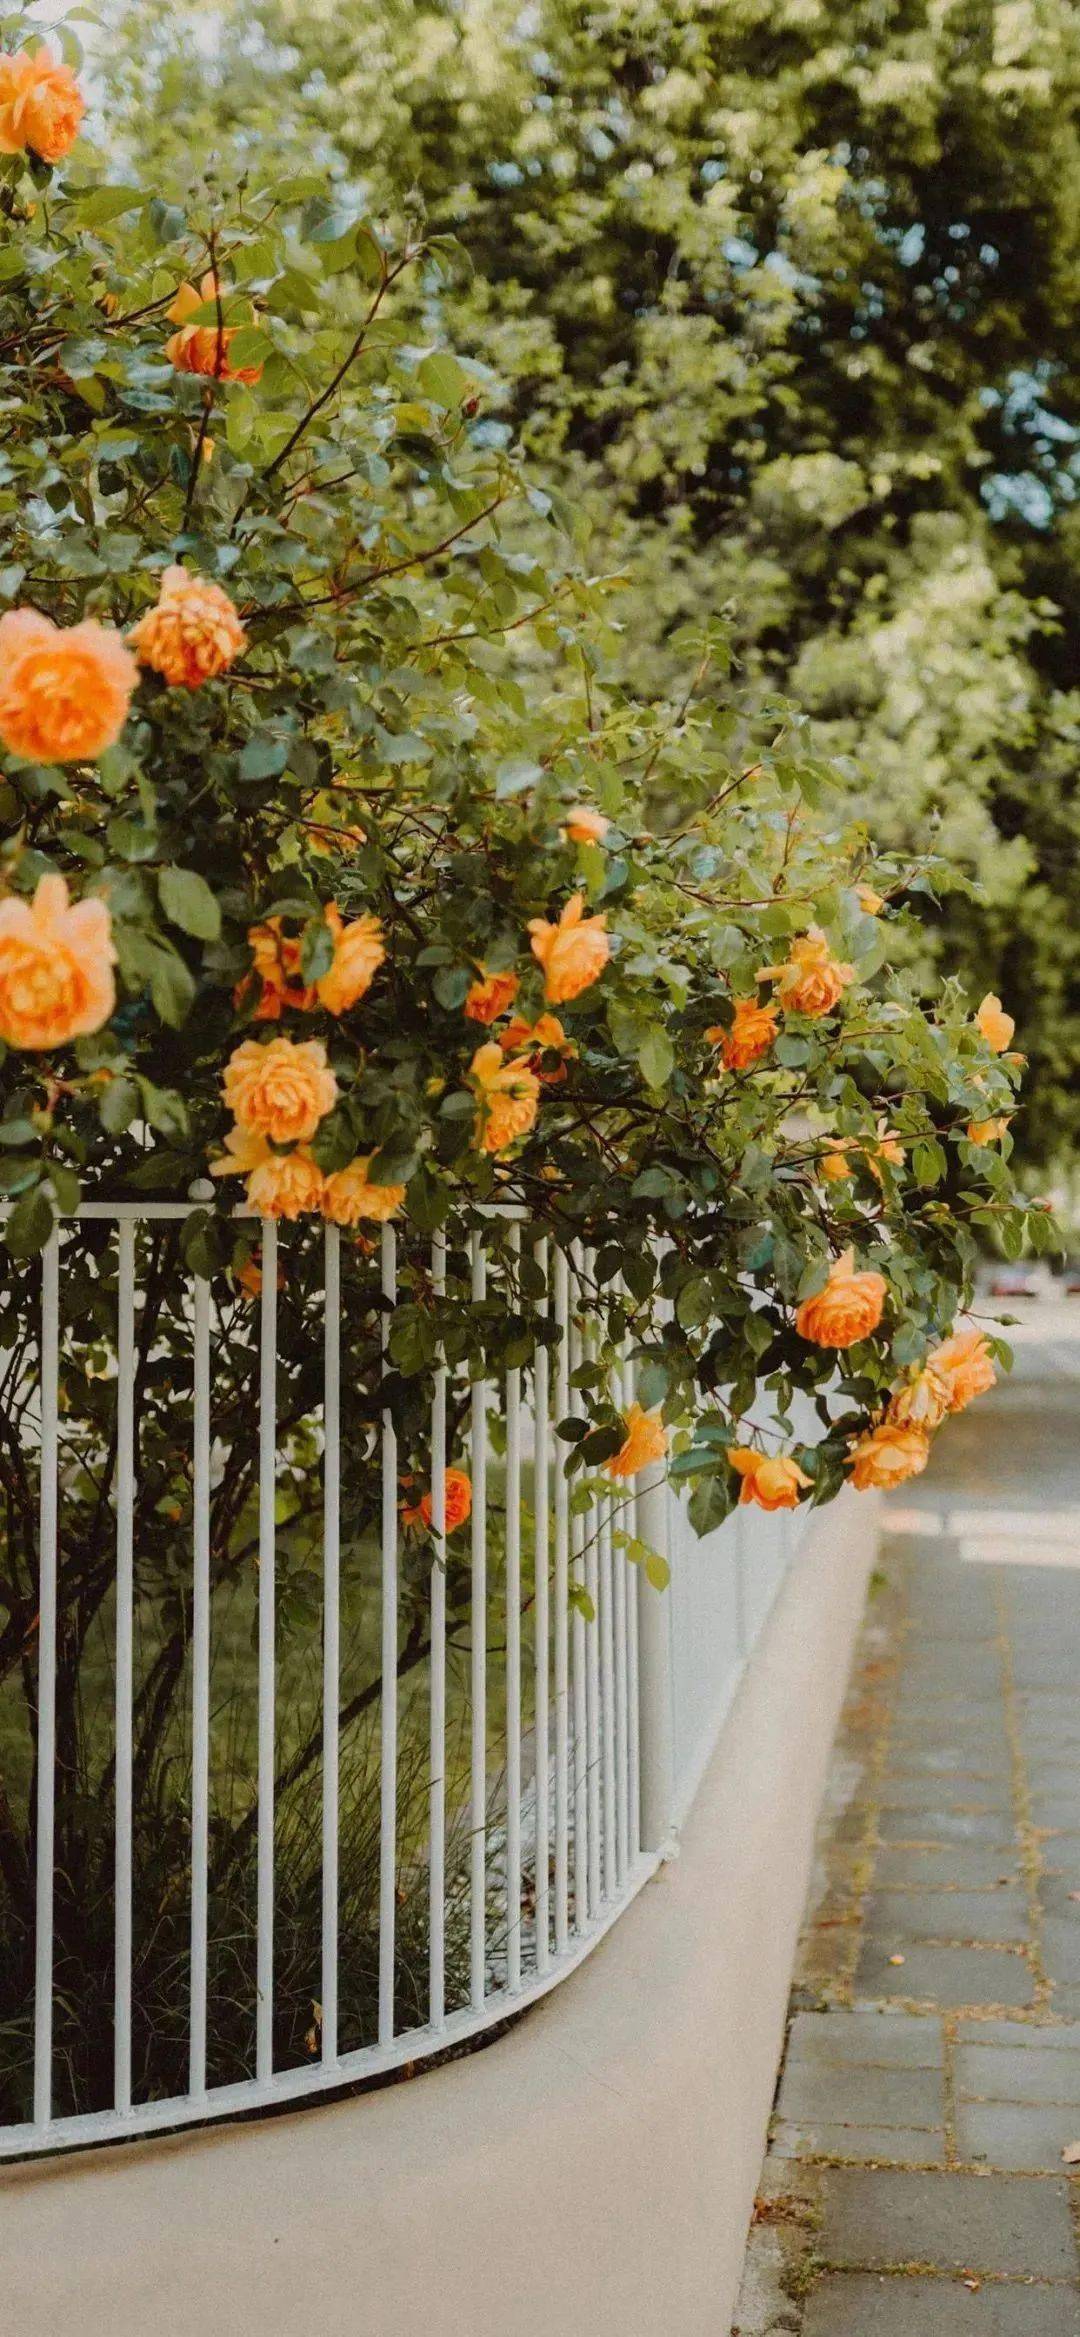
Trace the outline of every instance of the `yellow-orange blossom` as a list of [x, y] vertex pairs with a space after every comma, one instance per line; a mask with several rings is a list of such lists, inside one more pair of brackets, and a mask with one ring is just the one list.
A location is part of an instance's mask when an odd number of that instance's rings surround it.
[[610, 957], [611, 946], [604, 915], [584, 916], [584, 895], [576, 892], [566, 904], [556, 924], [540, 917], [529, 921], [532, 950], [545, 974], [545, 996], [550, 1005], [571, 1001], [598, 979]]
[[227, 671], [247, 645], [247, 635], [231, 598], [218, 583], [190, 574], [181, 565], [167, 567], [162, 576], [158, 601], [132, 628], [128, 637], [140, 661], [160, 673], [170, 685], [193, 689]]
[[922, 1472], [929, 1456], [929, 1440], [926, 1428], [913, 1424], [887, 1419], [879, 1425], [867, 1431], [851, 1445], [849, 1464], [852, 1470], [852, 1481], [857, 1489], [889, 1489]]
[[338, 1095], [337, 1081], [327, 1062], [325, 1047], [321, 1041], [298, 1042], [280, 1036], [265, 1044], [248, 1039], [235, 1049], [224, 1072], [223, 1097], [241, 1130], [280, 1143], [305, 1143], [313, 1136], [321, 1119], [333, 1108]]
[[70, 628], [61, 628], [35, 610], [20, 607], [0, 617], [0, 739], [12, 753], [44, 764], [94, 760], [119, 739], [138, 677], [137, 664], [119, 633], [89, 618]]
[[621, 1480], [629, 1479], [665, 1457], [668, 1447], [668, 1437], [659, 1412], [646, 1413], [636, 1400], [631, 1403], [625, 1418], [626, 1434], [622, 1446], [604, 1466], [609, 1477]]
[[800, 1336], [816, 1344], [842, 1350], [871, 1335], [881, 1321], [888, 1285], [876, 1271], [856, 1271], [852, 1249], [848, 1249], [831, 1266], [825, 1288], [797, 1307], [796, 1328]]
[[797, 1507], [803, 1491], [810, 1487], [812, 1480], [790, 1455], [768, 1456], [750, 1447], [730, 1447], [727, 1458], [742, 1480], [739, 1497], [740, 1506], [754, 1504], [769, 1512]]
[[86, 105], [72, 70], [42, 45], [35, 51], [25, 49], [13, 54], [0, 54], [0, 153], [11, 154], [29, 150], [51, 166], [64, 159], [77, 137]]
[[64, 877], [51, 873], [40, 879], [32, 902], [12, 895], [0, 901], [0, 1038], [11, 1047], [32, 1051], [51, 1048], [96, 1031], [108, 1020], [115, 1004], [114, 949], [108, 908], [102, 900], [87, 899], [71, 905]]
[[818, 1018], [831, 1011], [839, 1001], [845, 988], [855, 979], [855, 967], [834, 957], [823, 930], [815, 926], [791, 944], [789, 958], [784, 963], [759, 969], [758, 980], [776, 981], [778, 1001], [787, 1010]]
[[507, 1151], [531, 1129], [536, 1119], [541, 1085], [527, 1062], [520, 1059], [507, 1060], [497, 1041], [489, 1040], [475, 1052], [470, 1068], [470, 1075], [479, 1098], [475, 1137], [483, 1150], [494, 1156]]

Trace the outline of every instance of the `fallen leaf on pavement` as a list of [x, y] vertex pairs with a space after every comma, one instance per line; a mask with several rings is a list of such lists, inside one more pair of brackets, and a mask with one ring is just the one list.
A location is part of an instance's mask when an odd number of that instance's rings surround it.
[[1073, 2141], [1065, 2145], [1061, 2152], [1062, 2161], [1067, 2165], [1080, 2165], [1080, 2141]]

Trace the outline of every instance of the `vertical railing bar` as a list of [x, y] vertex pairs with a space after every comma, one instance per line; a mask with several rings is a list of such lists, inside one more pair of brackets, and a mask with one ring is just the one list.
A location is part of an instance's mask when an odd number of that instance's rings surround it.
[[[505, 1573], [506, 1619], [506, 1732], [507, 1824], [506, 1847], [507, 1889], [507, 1987], [514, 1994], [521, 1986], [521, 1409], [521, 1369], [512, 1366], [506, 1374], [506, 1540]], [[508, 1270], [514, 1275], [520, 1256], [520, 1230], [516, 1222], [507, 1230]]]
[[[481, 1378], [472, 1385], [470, 1446], [472, 1485], [471, 1539], [471, 1745], [470, 1778], [470, 1991], [473, 2009], [480, 2010], [484, 2004], [486, 1968], [486, 1789], [487, 1775], [486, 1704], [487, 1588], [487, 1382]], [[486, 1294], [486, 1260], [480, 1232], [471, 1235], [471, 1293], [474, 1306], [483, 1302]]]
[[[546, 1346], [537, 1342], [533, 1357], [534, 1393], [534, 1633], [535, 1957], [538, 1974], [548, 1969], [550, 1949], [549, 1736], [549, 1485], [549, 1358]], [[547, 1240], [540, 1240], [536, 1248], [536, 1262], [546, 1281], [549, 1255]], [[547, 1318], [549, 1302], [546, 1292], [537, 1305], [542, 1320]]]
[[[381, 1633], [380, 1893], [379, 1898], [379, 2043], [386, 2046], [393, 2040], [396, 1942], [396, 1829], [398, 1741], [398, 1523], [397, 1440], [390, 1409], [382, 1411]], [[397, 1253], [395, 1229], [387, 1223], [381, 1231], [381, 1284], [384, 1303], [381, 1346], [383, 1373], [387, 1372], [391, 1316], [397, 1297]]]
[[[628, 1728], [628, 1855], [631, 1863], [637, 1859], [641, 1846], [640, 1704], [639, 1637], [639, 1567], [635, 1564], [627, 1573], [627, 1706]], [[632, 1363], [628, 1358], [624, 1374], [624, 1410], [628, 1411], [636, 1392], [636, 1377]], [[639, 1533], [636, 1490], [629, 1504], [629, 1529], [636, 1538]]]
[[[627, 1721], [627, 1672], [628, 1668], [627, 1625], [627, 1557], [625, 1551], [613, 1546], [612, 1561], [614, 1671], [615, 1817], [615, 1870], [617, 1886], [621, 1887], [626, 1877], [628, 1860], [629, 1744]], [[618, 1513], [619, 1531], [625, 1526], [622, 1515]]]
[[193, 1277], [193, 1527], [191, 1860], [189, 2092], [199, 2098], [206, 2092], [209, 1806], [211, 1363], [211, 1288], [205, 1276]]
[[[554, 1576], [554, 1798], [555, 1850], [555, 1954], [566, 1951], [569, 1938], [569, 1765], [568, 1758], [570, 1715], [569, 1682], [569, 1570], [568, 1481], [565, 1472], [565, 1452], [557, 1439], [553, 1442]], [[569, 1273], [566, 1252], [556, 1245], [554, 1252], [553, 1299], [558, 1339], [555, 1374], [555, 1410], [558, 1423], [569, 1414]]]
[[[590, 1918], [595, 1919], [601, 1907], [602, 1887], [600, 1655], [600, 1574], [599, 1551], [601, 1505], [595, 1498], [590, 1501], [585, 1523], [585, 1585], [591, 1616], [585, 1621], [587, 1798], [588, 1812], [588, 1890]], [[590, 1364], [597, 1360], [598, 1326], [590, 1298], [584, 1352]], [[590, 1249], [583, 1254], [583, 1267], [592, 1286], [594, 1281], [594, 1252]]]
[[[615, 1873], [618, 1888], [625, 1883], [629, 1858], [629, 1742], [627, 1696], [628, 1664], [628, 1570], [631, 1563], [625, 1550], [615, 1545], [615, 1534], [633, 1530], [624, 1502], [612, 1504], [613, 1547], [612, 1552], [614, 1668], [615, 1804]], [[625, 1341], [613, 1388], [617, 1405], [625, 1412], [628, 1366]], [[620, 1284], [618, 1294], [625, 1300], [625, 1288]]]
[[127, 1220], [118, 1224], [117, 1307], [115, 1720], [114, 2025], [114, 2106], [122, 2116], [131, 2110], [132, 1895], [134, 1543], [134, 1494], [135, 1220]]
[[51, 2118], [52, 2078], [53, 1901], [54, 1885], [56, 1655], [58, 1538], [59, 1240], [54, 1230], [43, 1251], [40, 1362], [41, 1406], [40, 1451], [38, 1672], [37, 1693], [36, 1892], [34, 2028], [34, 2121], [45, 2127]]
[[[573, 1797], [574, 1823], [574, 1880], [575, 1928], [580, 1935], [589, 1928], [589, 1854], [587, 1684], [588, 1656], [585, 1621], [579, 1597], [585, 1588], [585, 1519], [579, 1511], [571, 1515], [571, 1567], [573, 1587], [576, 1593], [572, 1629]], [[579, 1317], [582, 1300], [582, 1251], [579, 1242], [572, 1245], [570, 1357], [571, 1375], [579, 1369], [582, 1359], [582, 1339]], [[576, 1390], [572, 1398], [576, 1413], [579, 1402]]]
[[341, 1233], [338, 1225], [329, 1222], [324, 1231], [324, 1426], [323, 1609], [322, 1978], [322, 2061], [329, 2066], [338, 2059], [340, 1599]]
[[[430, 1605], [429, 1824], [429, 2021], [433, 2029], [441, 2029], [445, 2021], [445, 1734], [446, 1705], [446, 1571], [445, 1494], [446, 1462], [446, 1365], [441, 1356], [435, 1371], [432, 1417], [432, 1455], [431, 1496], [433, 1544]], [[432, 1289], [437, 1298], [445, 1292], [445, 1237], [438, 1231], [432, 1235]]]
[[268, 1218], [261, 1222], [262, 1274], [260, 1326], [258, 1678], [257, 1897], [257, 1955], [256, 2076], [259, 2083], [268, 2083], [273, 2073], [274, 1841], [275, 1738], [275, 1604], [276, 1409], [278, 1242], [276, 1222]]
[[614, 1897], [617, 1885], [616, 1810], [616, 1784], [613, 1581], [612, 1502], [606, 1498], [601, 1508], [599, 1558], [599, 1604], [601, 1712], [603, 1838], [603, 1888], [606, 1898]]

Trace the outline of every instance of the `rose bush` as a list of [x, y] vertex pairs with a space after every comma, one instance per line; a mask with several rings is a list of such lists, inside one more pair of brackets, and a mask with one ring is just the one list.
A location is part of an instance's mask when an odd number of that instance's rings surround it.
[[[521, 1202], [559, 1240], [589, 1244], [609, 1338], [633, 1343], [647, 1410], [662, 1413], [703, 1525], [757, 1483], [727, 1449], [757, 1449], [751, 1411], [763, 1387], [783, 1426], [795, 1390], [817, 1399], [821, 1437], [792, 1456], [814, 1498], [823, 1498], [964, 1306], [981, 1227], [1018, 1247], [1025, 1229], [1007, 1167], [1017, 1073], [1010, 1018], [992, 997], [973, 1016], [950, 985], [929, 1008], [889, 968], [889, 928], [933, 881], [930, 865], [877, 856], [862, 828], [829, 826], [831, 771], [790, 705], [743, 717], [718, 628], [706, 620], [682, 641], [688, 684], [675, 703], [640, 703], [606, 679], [619, 583], [590, 577], [573, 537], [484, 422], [485, 375], [424, 338], [425, 291], [447, 260], [441, 246], [364, 218], [314, 176], [209, 199], [189, 215], [111, 177], [85, 144], [60, 180], [51, 166], [79, 128], [71, 66], [31, 43], [4, 64], [0, 336], [10, 375], [2, 484], [0, 989], [10, 1306], [25, 1304], [28, 1262], [81, 1193], [181, 1195], [211, 1165], [222, 1200], [192, 1213], [182, 1244], [188, 1264], [236, 1276], [252, 1258], [253, 1227], [230, 1216], [233, 1173], [262, 1213], [354, 1225], [395, 1215], [423, 1231], [504, 1198]], [[458, 1287], [438, 1304], [419, 1282], [398, 1311], [390, 1347], [402, 1384], [426, 1378], [438, 1339], [496, 1366], [516, 1325], [471, 1321]], [[612, 1462], [627, 1433], [597, 1379], [570, 1464]], [[378, 1342], [369, 1325], [356, 1377], [374, 1383]]]
[[[999, 1001], [973, 1012], [954, 984], [926, 1004], [890, 965], [891, 936], [932, 899], [934, 863], [876, 853], [791, 704], [743, 707], [721, 627], [706, 618], [667, 644], [684, 677], [671, 700], [639, 700], [611, 677], [634, 664], [619, 633], [621, 580], [594, 577], [569, 513], [536, 488], [486, 416], [487, 376], [443, 347], [429, 319], [448, 252], [409, 224], [369, 219], [316, 173], [203, 194], [187, 212], [116, 176], [84, 139], [55, 176], [82, 114], [73, 44], [57, 59], [0, 19], [0, 334], [7, 425], [0, 463], [0, 1190], [7, 1202], [0, 1300], [0, 1941], [1, 2115], [24, 2113], [32, 2056], [22, 2007], [32, 2000], [34, 1649], [38, 1620], [35, 1386], [41, 1248], [82, 1196], [180, 1201], [184, 1217], [140, 1227], [136, 1245], [134, 1545], [140, 1646], [133, 1714], [137, 2057], [144, 2091], [185, 2085], [187, 1670], [192, 1632], [189, 1271], [211, 1277], [214, 1331], [210, 1561], [218, 1700], [210, 1848], [215, 2068], [249, 2071], [255, 1828], [249, 1684], [258, 1530], [260, 1217], [283, 1221], [278, 1271], [277, 1760], [277, 2066], [308, 2053], [322, 1855], [310, 1808], [324, 1743], [319, 1678], [308, 1662], [321, 1611], [323, 1226], [342, 1227], [342, 1777], [353, 1784], [342, 1998], [356, 2040], [370, 2034], [379, 1954], [369, 1763], [380, 1702], [376, 1446], [385, 1407], [396, 1427], [402, 1527], [398, 1672], [404, 1683], [429, 1654], [432, 1367], [447, 1361], [446, 1607], [451, 1684], [473, 1630], [467, 1547], [469, 1384], [523, 1365], [557, 1334], [548, 1300], [553, 1250], [582, 1244], [591, 1329], [560, 1438], [576, 1511], [666, 1458], [705, 1530], [742, 1500], [772, 1511], [917, 1474], [936, 1428], [992, 1379], [998, 1343], [958, 1322], [984, 1230], [1010, 1250], [1053, 1239], [1044, 1213], [1019, 1207], [1008, 1167], [1019, 1064]], [[112, 1883], [111, 1605], [115, 1574], [117, 1253], [110, 1226], [92, 1218], [64, 1238], [59, 1384], [63, 1448], [57, 1690], [57, 2054], [75, 2107], [110, 2099]], [[424, 1950], [402, 1920], [398, 2025], [422, 2016]], [[383, 1222], [400, 1227], [397, 1303], [382, 1301], [372, 1239]], [[488, 1296], [474, 1299], [466, 1235], [483, 1221], [492, 1258]], [[631, 1353], [635, 1400], [616, 1403], [610, 1364]], [[447, 1231], [445, 1288], [433, 1283], [429, 1235]], [[548, 1257], [496, 1213], [512, 1201]], [[498, 1569], [498, 1471], [486, 1486]], [[416, 1899], [422, 1837], [402, 1881]]]

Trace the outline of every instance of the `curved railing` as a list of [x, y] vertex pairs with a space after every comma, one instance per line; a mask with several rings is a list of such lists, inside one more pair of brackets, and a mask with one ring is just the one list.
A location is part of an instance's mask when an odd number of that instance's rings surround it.
[[[338, 1230], [261, 1227], [261, 1292], [253, 1299], [181, 1267], [175, 1241], [187, 1204], [89, 1203], [51, 1239], [41, 1264], [40, 1315], [5, 1356], [8, 1641], [33, 1614], [0, 1685], [0, 2031], [10, 2042], [0, 2150], [7, 2157], [192, 2123], [328, 2091], [437, 2055], [514, 2014], [573, 1970], [648, 1879], [689, 1802], [793, 1546], [793, 1521], [741, 1516], [699, 1543], [662, 1473], [601, 1494], [567, 1479], [559, 1438], [600, 1344], [588, 1297], [592, 1259], [521, 1222], [419, 1246], [385, 1226], [367, 1258]], [[467, 1384], [455, 1363], [434, 1357], [428, 1441], [430, 1528], [402, 1522], [423, 1489], [402, 1484], [392, 1398], [395, 1328], [453, 1283], [479, 1307], [522, 1307], [522, 1259], [530, 1261], [519, 1358], [498, 1380]], [[347, 1368], [350, 1309], [381, 1312], [388, 1402], [355, 1418]], [[472, 1481], [471, 1519], [448, 1533], [447, 1469], [460, 1455]], [[633, 1392], [631, 1363], [609, 1365], [620, 1408]]]

